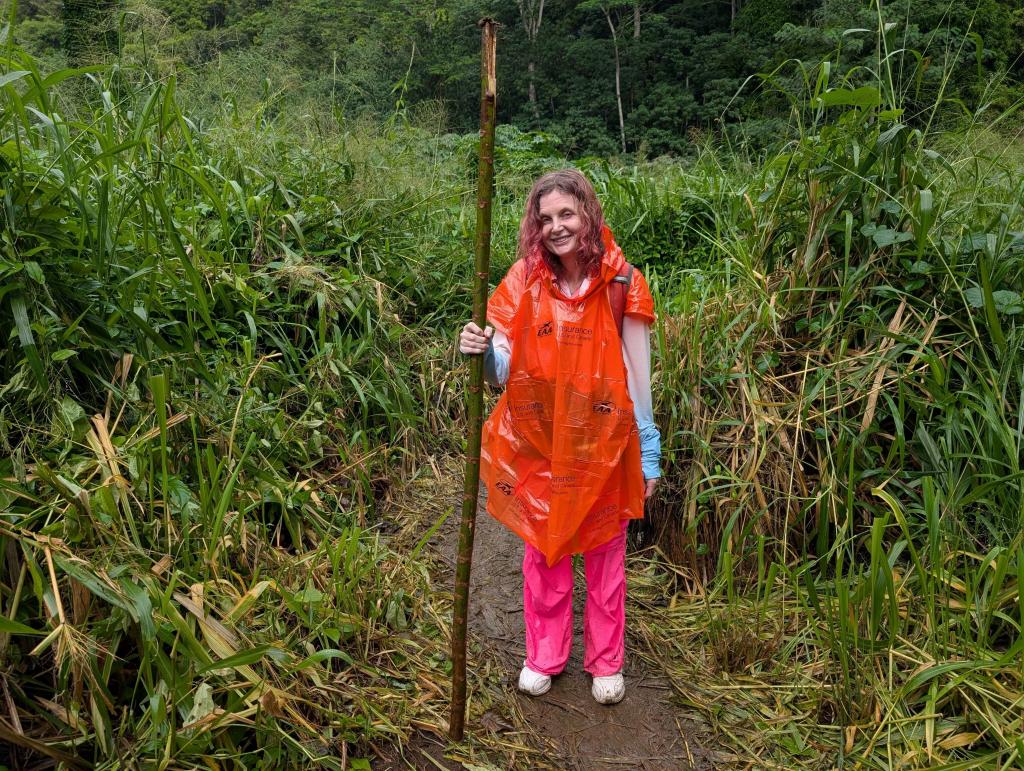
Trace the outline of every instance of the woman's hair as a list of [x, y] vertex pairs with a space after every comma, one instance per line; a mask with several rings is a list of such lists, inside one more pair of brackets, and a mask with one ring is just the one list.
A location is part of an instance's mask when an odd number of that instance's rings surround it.
[[561, 276], [563, 268], [559, 259], [547, 251], [542, 242], [542, 226], [540, 218], [540, 199], [551, 192], [558, 191], [571, 196], [576, 200], [582, 227], [579, 235], [579, 261], [585, 276], [596, 273], [604, 252], [602, 230], [604, 223], [601, 206], [590, 183], [583, 174], [574, 169], [564, 169], [542, 175], [534, 184], [526, 200], [525, 211], [520, 226], [517, 256], [526, 261], [528, 270], [532, 270], [534, 261], [540, 256], [556, 276]]

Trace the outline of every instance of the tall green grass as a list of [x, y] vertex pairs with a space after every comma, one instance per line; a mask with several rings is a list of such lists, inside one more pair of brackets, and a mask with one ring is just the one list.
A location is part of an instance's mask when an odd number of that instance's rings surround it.
[[1024, 195], [1018, 159], [976, 127], [938, 138], [908, 123], [889, 89], [832, 78], [827, 63], [809, 74], [802, 134], [760, 165], [691, 184], [715, 218], [699, 235], [724, 261], [708, 270], [678, 271], [663, 282], [674, 289], [661, 298], [657, 346], [662, 363], [656, 398], [667, 450], [667, 490], [653, 506], [647, 533], [677, 567], [673, 586], [705, 597], [705, 630], [693, 632], [693, 605], [664, 614], [652, 652], [676, 631], [730, 676], [749, 679], [750, 690], [727, 693], [729, 706], [694, 698], [695, 669], [717, 684], [720, 676], [691, 657], [687, 667], [663, 658], [684, 697], [716, 716], [745, 761], [783, 767], [829, 765], [865, 767], [1013, 768], [1022, 761], [1024, 613], [1024, 487], [1021, 434], [1024, 411], [1024, 304]]
[[460, 147], [424, 154], [416, 133], [319, 134], [314, 121], [276, 124], [260, 113], [215, 116], [216, 127], [205, 127], [179, 109], [174, 82], [118, 67], [45, 73], [7, 40], [0, 68], [0, 328], [10, 332], [0, 354], [0, 667], [5, 699], [0, 735], [13, 763], [45, 757], [72, 765], [233, 764], [238, 767], [357, 767], [373, 742], [402, 743], [412, 721], [436, 708], [420, 695], [441, 692], [431, 680], [445, 677], [443, 657], [431, 655], [444, 628], [418, 568], [396, 557], [379, 539], [376, 508], [386, 497], [394, 469], [410, 466], [414, 453], [451, 446], [440, 428], [462, 409], [450, 383], [450, 347], [434, 331], [459, 301], [455, 286], [470, 213], [463, 171], [449, 159]]

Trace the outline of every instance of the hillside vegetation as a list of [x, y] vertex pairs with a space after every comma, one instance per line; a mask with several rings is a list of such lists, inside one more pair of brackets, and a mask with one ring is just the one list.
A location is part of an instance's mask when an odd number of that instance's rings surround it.
[[1024, 95], [1024, 11], [1017, 0], [630, 0], [401, 0], [350, 0], [344, 3], [302, 0], [18, 0], [18, 39], [59, 66], [81, 66], [117, 56], [163, 78], [176, 74], [196, 108], [264, 99], [269, 109], [287, 111], [302, 103], [347, 122], [371, 115], [379, 121], [396, 111], [430, 109], [451, 130], [465, 134], [477, 129], [478, 61], [477, 21], [484, 16], [496, 17], [500, 25], [498, 123], [545, 132], [570, 156], [624, 154], [639, 158], [692, 153], [695, 138], [724, 132], [734, 141], [761, 145], [800, 135], [790, 122], [792, 105], [783, 92], [799, 93], [803, 82], [792, 62], [830, 61], [860, 86], [880, 78], [879, 59], [895, 74], [909, 125], [928, 126], [938, 116], [946, 123], [980, 111], [989, 121]]

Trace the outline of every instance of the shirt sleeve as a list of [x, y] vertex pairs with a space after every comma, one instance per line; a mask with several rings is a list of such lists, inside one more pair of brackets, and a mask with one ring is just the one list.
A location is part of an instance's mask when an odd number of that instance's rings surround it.
[[654, 421], [651, 388], [651, 360], [650, 325], [643, 317], [626, 315], [623, 320], [622, 337], [622, 351], [627, 373], [627, 386], [634, 405], [634, 412], [639, 434], [642, 470], [645, 479], [660, 478], [660, 433]]
[[501, 331], [496, 328], [493, 335], [489, 342], [488, 348], [484, 355], [484, 378], [490, 384], [496, 386], [502, 386], [507, 383], [509, 374], [511, 353], [511, 343], [508, 337]]

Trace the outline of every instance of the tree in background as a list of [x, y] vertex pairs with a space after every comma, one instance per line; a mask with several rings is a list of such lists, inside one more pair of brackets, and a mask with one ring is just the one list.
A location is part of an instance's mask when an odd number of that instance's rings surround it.
[[618, 115], [621, 146], [622, 153], [626, 152], [625, 124], [622, 103], [621, 68], [618, 29], [619, 24], [623, 21], [626, 11], [635, 12], [636, 6], [633, 0], [586, 0], [578, 6], [580, 10], [589, 11], [596, 10], [601, 12], [607, 22], [612, 38], [615, 68], [615, 90]]
[[537, 36], [541, 26], [544, 8], [544, 0], [517, 0], [521, 20], [529, 45], [529, 51], [527, 65], [527, 70], [529, 82], [528, 89], [529, 102], [535, 119], [539, 119], [539, 109], [537, 103], [535, 80], [536, 65], [535, 58], [535, 48]]

